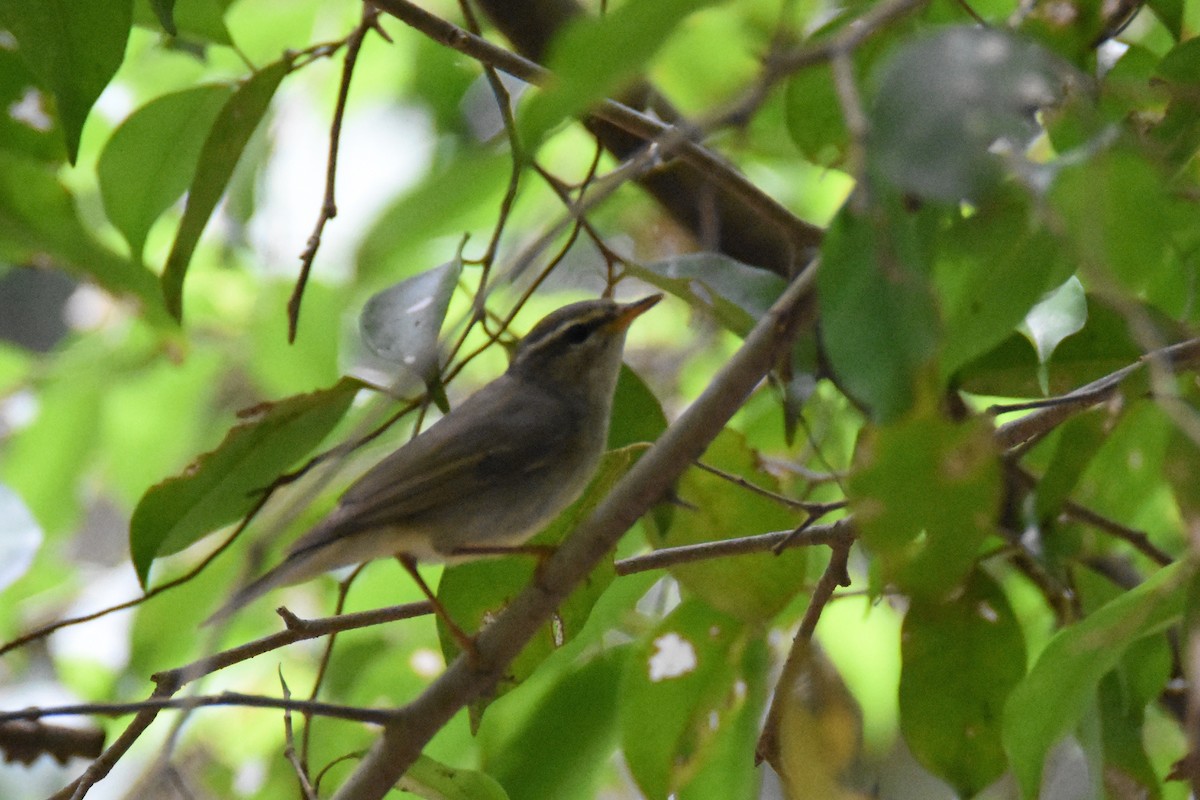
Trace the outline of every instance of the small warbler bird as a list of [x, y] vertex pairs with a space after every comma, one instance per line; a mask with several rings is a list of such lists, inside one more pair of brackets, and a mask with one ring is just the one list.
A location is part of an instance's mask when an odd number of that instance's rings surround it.
[[[236, 593], [206, 624], [221, 620], [272, 589], [309, 580], [330, 570], [384, 557], [397, 557], [443, 616], [435, 597], [416, 570], [416, 561], [452, 562], [516, 550], [578, 497], [591, 479], [605, 448], [626, 333], [633, 320], [656, 304], [663, 295], [658, 294], [624, 305], [605, 298], [568, 305], [544, 317], [519, 344], [508, 370], [361, 476], [344, 494], [334, 510], [293, 545], [282, 563]], [[458, 638], [462, 633], [444, 616]]]

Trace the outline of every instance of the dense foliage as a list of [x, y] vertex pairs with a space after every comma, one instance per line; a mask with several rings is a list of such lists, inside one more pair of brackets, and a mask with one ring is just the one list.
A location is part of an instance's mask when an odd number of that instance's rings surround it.
[[[426, 798], [1184, 797], [1200, 782], [1198, 585], [1200, 557], [1200, 168], [1200, 2], [1072, 0], [848, 0], [438, 2], [323, 0], [0, 0], [0, 640], [0, 797], [46, 797], [381, 797], [391, 784]], [[654, 289], [668, 297], [632, 327], [606, 458], [587, 493], [534, 541], [565, 544], [548, 564], [517, 556], [423, 569], [456, 622], [484, 634], [474, 657], [464, 656], [399, 566], [387, 560], [281, 591], [216, 627], [200, 623], [326, 512], [354, 476], [504, 369], [506, 350], [552, 307], [607, 291], [631, 299]]]

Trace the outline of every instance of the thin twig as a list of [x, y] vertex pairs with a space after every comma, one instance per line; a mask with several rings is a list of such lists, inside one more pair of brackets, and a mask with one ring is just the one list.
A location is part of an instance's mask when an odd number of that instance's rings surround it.
[[[335, 630], [327, 638], [309, 696], [309, 700], [316, 700], [327, 673], [339, 632]], [[356, 566], [344, 581], [339, 581], [334, 613], [337, 617], [343, 614], [349, 590], [353, 583], [366, 567], [366, 563]], [[303, 766], [307, 768], [310, 750], [312, 719], [306, 716], [300, 760]]]
[[320, 702], [294, 700], [233, 692], [224, 692], [217, 695], [200, 695], [184, 698], [152, 698], [147, 700], [122, 703], [77, 704], [40, 708], [35, 707], [17, 711], [0, 712], [0, 723], [19, 720], [30, 720], [62, 716], [96, 716], [117, 717], [147, 711], [174, 709], [188, 710], [200, 707], [223, 706], [298, 710], [305, 713], [377, 725], [386, 725], [393, 715], [389, 709], [374, 709]]
[[212, 551], [195, 566], [180, 576], [163, 584], [154, 587], [139, 597], [80, 616], [55, 621], [20, 636], [0, 646], [0, 657], [8, 652], [44, 638], [61, 629], [83, 623], [93, 621], [112, 613], [136, 607], [155, 597], [190, 581], [201, 572], [232, 545], [265, 504], [267, 496], [265, 495], [258, 499], [252, 508], [233, 531]]
[[[286, 630], [217, 654], [211, 655], [184, 666], [152, 675], [156, 687], [149, 700], [167, 700], [188, 683], [211, 673], [295, 642], [327, 635], [339, 631], [376, 625], [431, 613], [430, 603], [420, 602], [314, 620], [302, 620], [284, 609], [279, 610], [286, 624]], [[152, 706], [140, 710], [134, 719], [100, 757], [91, 763], [82, 776], [55, 795], [55, 800], [80, 799], [97, 782], [105, 777], [155, 719], [161, 708]]]
[[728, 482], [746, 490], [792, 509], [809, 510], [814, 506], [812, 502], [795, 499], [767, 489], [756, 484], [739, 475], [733, 474], [698, 460], [695, 466]]
[[359, 24], [346, 40], [346, 52], [341, 80], [330, 131], [330, 140], [326, 171], [325, 191], [319, 215], [305, 249], [300, 257], [301, 267], [293, 292], [287, 304], [288, 320], [288, 342], [293, 343], [296, 337], [301, 303], [315, 257], [319, 249], [325, 225], [337, 215], [335, 192], [337, 165], [342, 127], [351, 81], [361, 48], [367, 34], [372, 30], [378, 30], [378, 11], [370, 2], [363, 4], [362, 18]]
[[621, 576], [703, 560], [755, 553], [774, 552], [780, 543], [786, 542], [788, 547], [824, 545], [834, 545], [853, 538], [854, 534], [853, 524], [849, 517], [830, 524], [810, 527], [798, 536], [793, 530], [781, 531], [662, 549], [653, 552], [616, 561], [613, 566], [617, 575]]
[[[291, 764], [299, 782], [302, 795], [307, 800], [318, 800], [316, 792], [308, 776], [305, 760], [301, 758], [296, 749], [292, 718], [292, 709], [285, 709], [284, 715], [285, 747], [284, 755]], [[283, 674], [281, 665], [278, 671], [284, 701], [290, 701], [291, 694]], [[306, 728], [312, 718], [306, 716]]]
[[1195, 338], [1152, 351], [1140, 357], [1138, 361], [1091, 382], [1057, 399], [1054, 404], [1034, 411], [1016, 420], [999, 426], [995, 433], [996, 442], [1005, 449], [1012, 448], [1038, 436], [1043, 436], [1076, 413], [1104, 401], [1115, 393], [1127, 378], [1151, 364], [1162, 364], [1165, 368], [1175, 371], [1200, 368], [1200, 338]]

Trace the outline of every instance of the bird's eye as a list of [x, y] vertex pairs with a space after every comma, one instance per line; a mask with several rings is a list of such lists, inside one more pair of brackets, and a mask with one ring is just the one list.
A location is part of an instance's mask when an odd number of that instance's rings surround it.
[[563, 333], [563, 338], [568, 342], [572, 344], [581, 344], [589, 338], [591, 332], [588, 326], [581, 324], [574, 324], [565, 329]]

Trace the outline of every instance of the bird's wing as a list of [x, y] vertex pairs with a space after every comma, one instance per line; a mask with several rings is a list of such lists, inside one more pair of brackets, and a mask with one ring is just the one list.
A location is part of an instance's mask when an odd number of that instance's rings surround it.
[[371, 468], [346, 491], [333, 514], [333, 525], [320, 525], [293, 545], [292, 552], [308, 549], [339, 536], [379, 527], [409, 523], [427, 511], [462, 500], [465, 487], [475, 486], [483, 469], [492, 481], [518, 481], [529, 465], [542, 462], [548, 449], [554, 449], [562, 425], [558, 423], [559, 404], [551, 398], [525, 392], [496, 391], [510, 376], [502, 376], [456, 408], [451, 416], [459, 421], [453, 426], [443, 424], [452, 418], [448, 416]]

